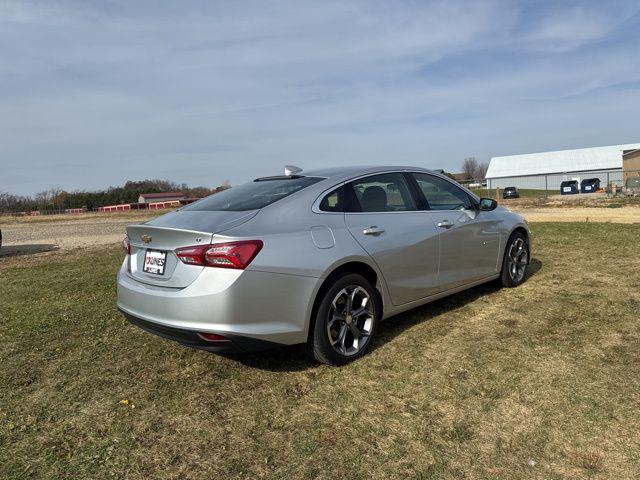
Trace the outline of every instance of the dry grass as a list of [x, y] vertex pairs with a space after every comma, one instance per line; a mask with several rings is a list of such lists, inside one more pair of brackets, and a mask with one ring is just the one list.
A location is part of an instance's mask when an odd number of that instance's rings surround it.
[[521, 288], [507, 290], [485, 285], [404, 314], [382, 324], [371, 354], [344, 368], [321, 367], [308, 361], [297, 346], [248, 356], [224, 357], [187, 349], [127, 325], [114, 308], [114, 276], [121, 257], [117, 248], [0, 259], [0, 478], [400, 478], [637, 478], [640, 474], [640, 314], [640, 262], [636, 255], [640, 226], [592, 224], [535, 224], [533, 274]]

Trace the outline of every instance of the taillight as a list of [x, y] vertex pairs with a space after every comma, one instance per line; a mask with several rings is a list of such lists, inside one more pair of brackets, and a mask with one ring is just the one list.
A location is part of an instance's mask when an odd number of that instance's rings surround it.
[[125, 236], [122, 242], [122, 247], [126, 255], [130, 255], [131, 253], [131, 245], [128, 236]]
[[214, 342], [226, 342], [230, 341], [228, 338], [222, 335], [217, 334], [213, 333], [198, 333], [198, 335], [202, 338], [207, 341]]
[[263, 247], [263, 242], [259, 240], [249, 240], [247, 241], [242, 241], [203, 245], [179, 248], [174, 251], [176, 255], [184, 264], [236, 269], [245, 269], [251, 262]]

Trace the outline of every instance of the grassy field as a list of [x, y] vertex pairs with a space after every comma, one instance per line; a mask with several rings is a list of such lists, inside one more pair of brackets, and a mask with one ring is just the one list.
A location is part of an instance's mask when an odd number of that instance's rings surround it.
[[333, 368], [310, 363], [298, 346], [244, 357], [225, 357], [187, 349], [129, 326], [115, 309], [114, 276], [122, 257], [119, 248], [85, 250], [0, 259], [0, 478], [354, 478], [516, 478], [639, 478], [640, 469], [640, 262], [637, 253], [640, 225], [535, 224], [534, 259], [528, 281], [518, 289], [499, 289], [493, 285], [481, 286], [383, 322], [371, 353], [348, 367]]

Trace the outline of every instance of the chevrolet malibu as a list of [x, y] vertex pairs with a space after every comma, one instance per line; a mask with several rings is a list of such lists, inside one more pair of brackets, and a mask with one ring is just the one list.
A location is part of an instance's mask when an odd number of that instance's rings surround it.
[[147, 222], [129, 226], [123, 244], [126, 256], [117, 277], [118, 307], [131, 322], [145, 330], [191, 347], [217, 352], [248, 351], [283, 345], [305, 343], [310, 354], [318, 361], [339, 366], [364, 355], [381, 320], [448, 295], [496, 279], [505, 287], [516, 287], [524, 281], [531, 256], [531, 233], [524, 219], [487, 198], [480, 198], [443, 175], [427, 169], [406, 167], [330, 168], [305, 172], [295, 167], [286, 167], [284, 175], [260, 178], [214, 195]]

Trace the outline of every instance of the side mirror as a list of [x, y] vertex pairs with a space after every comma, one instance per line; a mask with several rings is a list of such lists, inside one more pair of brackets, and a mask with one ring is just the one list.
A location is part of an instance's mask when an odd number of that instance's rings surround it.
[[494, 200], [490, 198], [481, 198], [479, 203], [478, 208], [481, 211], [491, 211], [495, 209], [498, 205], [498, 203]]

